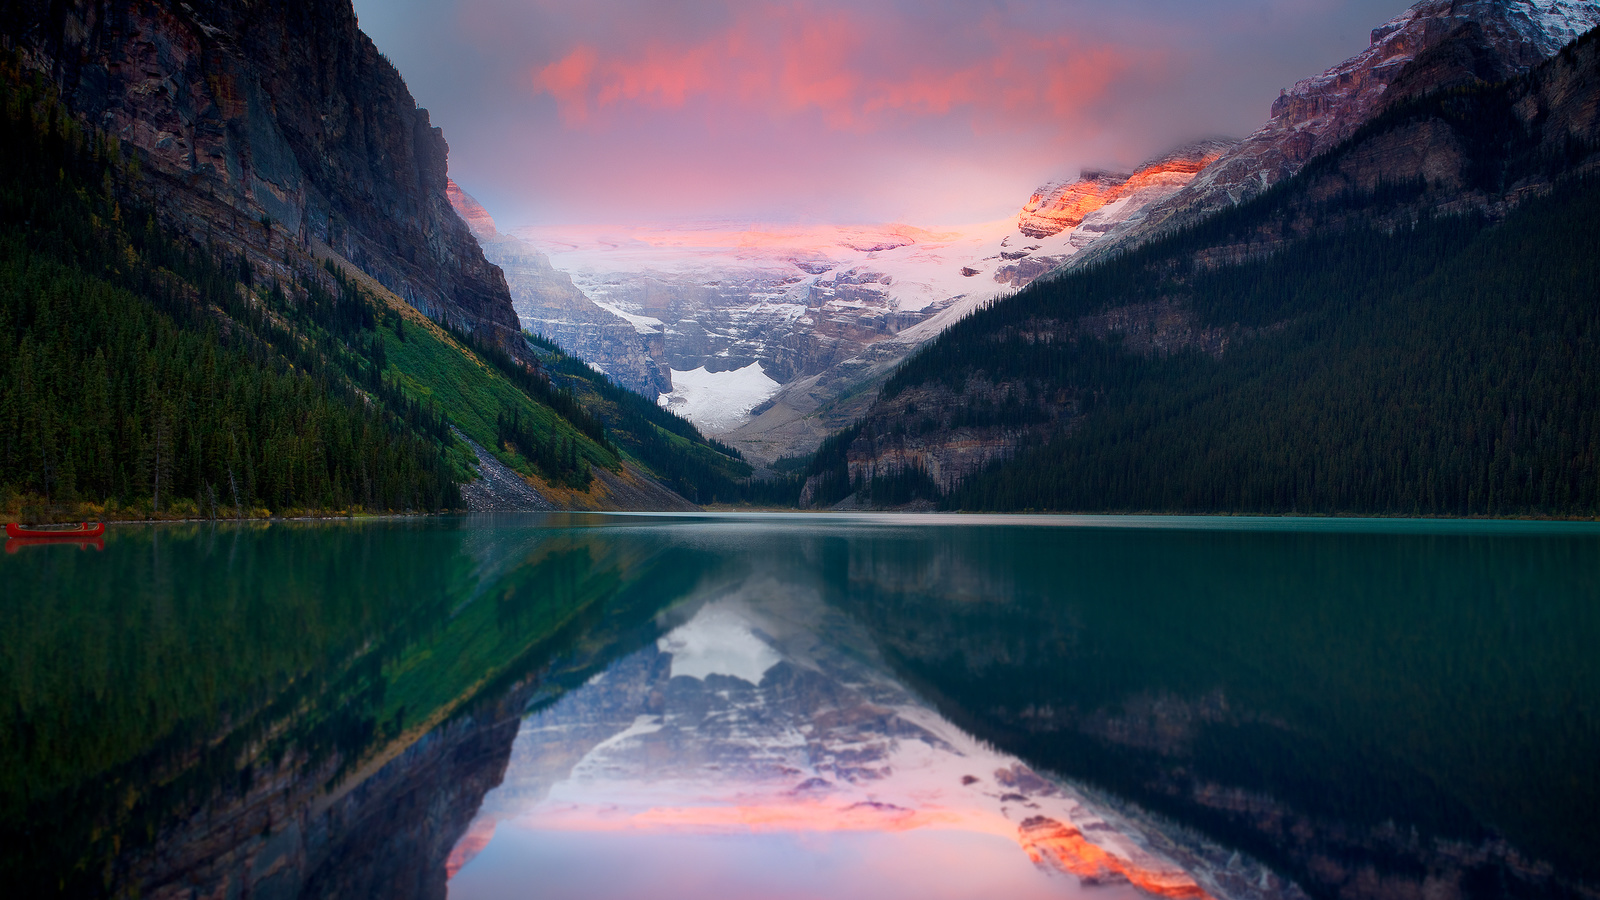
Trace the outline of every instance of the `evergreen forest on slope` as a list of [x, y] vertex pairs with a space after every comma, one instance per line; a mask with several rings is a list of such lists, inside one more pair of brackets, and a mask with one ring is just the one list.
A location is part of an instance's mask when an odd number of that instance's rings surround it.
[[[1511, 83], [1452, 89], [1390, 110], [1296, 176], [1255, 199], [1129, 253], [1032, 286], [959, 322], [912, 357], [889, 379], [869, 417], [824, 443], [809, 466], [814, 506], [830, 505], [851, 494], [876, 507], [931, 500], [946, 509], [1500, 516], [1594, 516], [1600, 509], [1600, 182], [1584, 165], [1598, 149], [1582, 139], [1548, 140], [1513, 116], [1512, 97], [1559, 78], [1591, 78], [1596, 52], [1593, 32], [1542, 69]], [[1417, 177], [1380, 180], [1368, 189], [1325, 190], [1365, 141], [1394, 135], [1419, 122], [1445, 122], [1465, 158], [1463, 184], [1445, 187]], [[944, 491], [920, 465], [885, 466], [863, 476], [861, 458], [953, 434], [1019, 436], [1016, 452]], [[1496, 220], [1477, 212], [1441, 212], [1463, 195], [1494, 196], [1541, 179], [1549, 187]], [[1108, 313], [1127, 313], [1127, 327], [1107, 327]], [[1183, 324], [1172, 339], [1156, 334], [1175, 318]], [[956, 397], [935, 409], [913, 397]]]
[[547, 369], [536, 371], [454, 329], [445, 329], [332, 260], [285, 283], [255, 271], [247, 258], [224, 247], [200, 247], [172, 236], [138, 200], [138, 157], [65, 114], [47, 84], [24, 78], [13, 60], [0, 69], [0, 227], [0, 314], [8, 325], [0, 347], [0, 510], [35, 517], [247, 516], [300, 511], [433, 511], [463, 507], [459, 485], [474, 478], [474, 454], [461, 438], [470, 438], [517, 472], [546, 485], [583, 492], [591, 485], [593, 466], [619, 472], [627, 460], [690, 498], [736, 499], [749, 492], [750, 466], [679, 418], [626, 391], [552, 345], [536, 347]]
[[[1600, 182], [1584, 181], [1524, 207], [1497, 226], [1472, 218], [1442, 218], [1391, 234], [1364, 228], [1312, 239], [1264, 261], [1204, 273], [1192, 284], [1192, 307], [1209, 322], [1271, 332], [1239, 341], [1219, 358], [1196, 349], [1151, 355], [1125, 351], [1114, 338], [1083, 338], [1066, 348], [998, 338], [957, 349], [955, 340], [891, 381], [891, 391], [915, 377], [920, 367], [959, 359], [952, 373], [998, 367], [1033, 391], [1072, 390], [1082, 412], [1080, 425], [963, 484], [945, 502], [952, 507], [1422, 514], [1432, 515], [1587, 514], [1600, 508], [1600, 280]], [[1095, 277], [1116, 278], [1115, 267]]]

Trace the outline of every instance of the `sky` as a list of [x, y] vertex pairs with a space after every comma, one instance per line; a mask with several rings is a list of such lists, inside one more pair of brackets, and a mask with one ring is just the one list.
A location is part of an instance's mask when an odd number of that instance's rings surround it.
[[1264, 122], [1278, 92], [1366, 48], [1371, 29], [1407, 8], [1403, 0], [799, 0], [354, 0], [361, 26], [396, 66], [449, 143], [451, 176], [488, 208], [502, 229], [528, 225], [713, 222], [956, 225], [1012, 216], [1045, 181], [1072, 178], [1084, 167], [1126, 168], [1192, 139], [1246, 135]]

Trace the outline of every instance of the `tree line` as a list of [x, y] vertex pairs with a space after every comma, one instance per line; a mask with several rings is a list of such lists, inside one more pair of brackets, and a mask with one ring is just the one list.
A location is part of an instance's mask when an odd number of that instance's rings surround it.
[[[245, 257], [171, 238], [123, 189], [138, 167], [106, 136], [80, 128], [39, 84], [22, 83], [12, 68], [0, 85], [0, 239], [0, 314], [7, 325], [0, 339], [0, 493], [59, 506], [84, 501], [135, 512], [210, 514], [219, 509], [300, 508], [438, 509], [459, 507], [458, 477], [441, 445], [449, 425], [440, 412], [399, 396], [371, 359], [382, 343], [359, 334], [372, 315], [303, 279], [292, 299], [279, 284], [259, 285]], [[363, 385], [389, 402], [369, 404]]]

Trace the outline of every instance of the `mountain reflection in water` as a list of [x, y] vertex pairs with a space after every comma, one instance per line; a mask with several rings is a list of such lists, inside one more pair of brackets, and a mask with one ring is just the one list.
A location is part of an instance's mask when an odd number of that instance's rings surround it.
[[[887, 673], [861, 626], [824, 603], [813, 578], [766, 568], [688, 612], [690, 619], [522, 724], [503, 783], [486, 797], [481, 812], [451, 858], [453, 898], [512, 897], [538, 882], [542, 896], [631, 897], [650, 884], [652, 896], [871, 897], [1057, 897], [1077, 894], [1079, 884], [1125, 887], [1092, 892], [1108, 899], [1139, 896], [1128, 884], [1167, 897], [1204, 897], [1207, 893], [1174, 857], [1210, 869], [1205, 859], [1151, 827], [1096, 805], [1075, 789], [1043, 778], [1017, 759], [982, 744], [945, 720]], [[608, 859], [647, 860], [647, 883], [620, 877]], [[1257, 869], [1246, 880], [1276, 886], [1273, 876]]]
[[0, 555], [0, 867], [23, 896], [832, 896], [1597, 897], [1600, 845], [1600, 529], [1594, 525], [1197, 519], [707, 515], [518, 517], [356, 523], [112, 529], [102, 554], [35, 546]]

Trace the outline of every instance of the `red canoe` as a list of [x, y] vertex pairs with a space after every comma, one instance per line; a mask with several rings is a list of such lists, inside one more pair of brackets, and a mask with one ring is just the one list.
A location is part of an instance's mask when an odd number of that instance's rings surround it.
[[44, 546], [59, 547], [76, 545], [79, 549], [93, 549], [101, 552], [104, 548], [104, 537], [82, 537], [75, 539], [41, 538], [26, 537], [24, 538], [11, 538], [5, 541], [5, 550], [7, 554], [17, 554], [23, 547]]
[[77, 540], [98, 537], [104, 534], [105, 526], [103, 522], [89, 523], [85, 522], [78, 525], [64, 528], [36, 527], [29, 527], [7, 522], [6, 533], [9, 538]]

